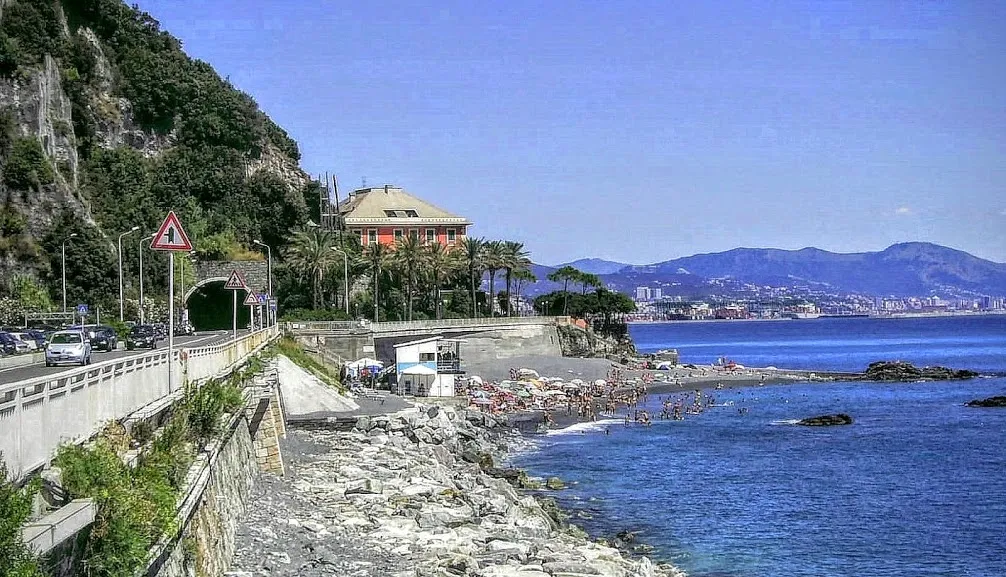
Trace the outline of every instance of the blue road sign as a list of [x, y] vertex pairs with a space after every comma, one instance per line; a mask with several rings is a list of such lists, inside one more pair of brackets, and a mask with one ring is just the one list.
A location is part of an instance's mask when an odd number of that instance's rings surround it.
[[258, 298], [259, 304], [265, 304], [269, 300], [267, 295], [265, 294], [258, 294]]
[[88, 305], [84, 304], [78, 304], [76, 308], [78, 316], [79, 315], [87, 315], [89, 311]]

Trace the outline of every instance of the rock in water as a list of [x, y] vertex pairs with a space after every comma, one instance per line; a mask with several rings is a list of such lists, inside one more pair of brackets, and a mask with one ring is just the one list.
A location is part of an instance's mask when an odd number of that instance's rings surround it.
[[958, 370], [937, 366], [919, 368], [909, 363], [901, 361], [879, 361], [870, 364], [864, 374], [865, 380], [884, 381], [949, 380], [966, 379], [977, 377], [978, 373], [968, 370]]
[[849, 425], [853, 423], [852, 417], [846, 414], [836, 414], [832, 415], [823, 415], [804, 419], [797, 422], [798, 425], [807, 426], [824, 426], [845, 425]]
[[550, 477], [545, 484], [546, 488], [553, 490], [561, 490], [566, 487], [564, 483], [560, 478], [556, 477]]
[[995, 396], [984, 399], [978, 399], [967, 402], [965, 406], [974, 407], [982, 407], [986, 408], [991, 407], [1006, 407], [1006, 396]]

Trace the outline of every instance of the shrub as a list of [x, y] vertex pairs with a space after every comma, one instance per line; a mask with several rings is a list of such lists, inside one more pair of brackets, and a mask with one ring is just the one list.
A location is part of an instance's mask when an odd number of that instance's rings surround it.
[[4, 167], [4, 182], [10, 188], [18, 190], [38, 189], [43, 185], [52, 183], [54, 179], [53, 169], [45, 155], [38, 140], [31, 137], [23, 137], [15, 140], [10, 154]]
[[10, 480], [6, 465], [0, 457], [0, 575], [15, 577], [42, 577], [37, 560], [21, 537], [21, 527], [28, 519], [31, 513], [33, 497], [38, 488], [38, 484], [34, 483], [25, 488], [19, 488]]

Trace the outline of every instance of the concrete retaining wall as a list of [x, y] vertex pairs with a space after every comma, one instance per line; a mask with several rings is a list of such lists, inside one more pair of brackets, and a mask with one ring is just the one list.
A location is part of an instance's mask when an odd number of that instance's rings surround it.
[[490, 360], [532, 355], [562, 357], [562, 352], [556, 327], [552, 325], [530, 325], [524, 327], [475, 333], [456, 338], [461, 341], [460, 354], [464, 365], [482, 363]]
[[147, 577], [190, 577], [194, 575], [223, 575], [229, 566], [235, 550], [235, 534], [238, 522], [244, 512], [257, 470], [255, 450], [247, 421], [243, 415], [236, 420], [230, 434], [207, 464], [206, 478], [204, 482], [196, 482], [192, 489], [196, 503], [181, 533], [161, 556], [162, 561], [151, 567]]

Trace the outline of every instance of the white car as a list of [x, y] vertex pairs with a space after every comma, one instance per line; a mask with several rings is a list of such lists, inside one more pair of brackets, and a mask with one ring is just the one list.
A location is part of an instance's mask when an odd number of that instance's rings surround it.
[[[35, 340], [29, 335], [25, 333], [10, 333], [13, 337], [19, 340], [27, 345], [26, 351], [38, 351], [38, 346]], [[18, 349], [21, 349], [20, 345], [18, 345]]]
[[52, 334], [45, 352], [45, 360], [47, 368], [62, 363], [72, 363], [82, 365], [91, 364], [91, 345], [88, 338], [80, 331], [61, 331]]

